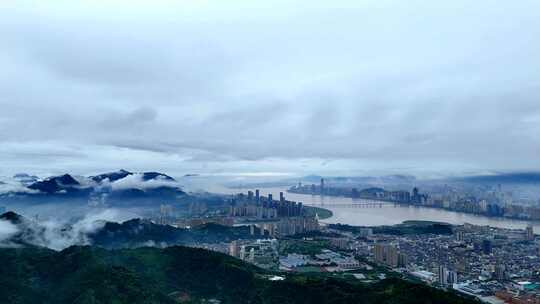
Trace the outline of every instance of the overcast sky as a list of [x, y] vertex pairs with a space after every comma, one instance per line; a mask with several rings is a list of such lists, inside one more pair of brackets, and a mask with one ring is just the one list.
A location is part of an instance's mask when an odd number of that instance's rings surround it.
[[288, 174], [439, 173], [443, 174], [484, 172], [488, 170], [540, 170], [540, 0], [505, 1], [459, 0], [447, 1], [358, 0], [350, 1], [202, 1], [0, 1], [0, 176], [22, 171], [44, 174], [66, 172], [88, 174], [122, 168], [134, 170], [160, 170], [173, 174], [195, 173]]

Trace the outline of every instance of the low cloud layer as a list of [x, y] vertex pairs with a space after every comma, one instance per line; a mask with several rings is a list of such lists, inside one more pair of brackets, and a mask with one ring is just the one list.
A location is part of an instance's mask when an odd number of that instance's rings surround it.
[[138, 171], [159, 170], [173, 174], [196, 173], [213, 174], [267, 172], [274, 174], [396, 172], [511, 170], [537, 170], [540, 141], [540, 41], [539, 1], [495, 4], [491, 1], [342, 1], [320, 4], [309, 1], [290, 1], [215, 3], [193, 1], [149, 3], [116, 0], [105, 3], [82, 1], [67, 4], [50, 1], [5, 1], [0, 4], [0, 34], [4, 37], [0, 50], [0, 129], [0, 175], [25, 171], [47, 175], [70, 171], [83, 175], [122, 168]]
[[0, 247], [6, 246], [10, 246], [9, 242], [5, 242], [11, 237], [18, 232], [18, 231], [17, 227], [13, 224], [7, 221], [0, 220]]
[[26, 244], [50, 248], [56, 250], [61, 250], [73, 245], [91, 245], [88, 235], [101, 229], [107, 221], [112, 222], [120, 222], [129, 219], [130, 215], [115, 209], [107, 209], [99, 212], [90, 212], [80, 219], [73, 222], [62, 221], [58, 218], [40, 222], [35, 222], [27, 220], [29, 223], [18, 226], [6, 220], [0, 220], [0, 247], [16, 247], [21, 245], [11, 241], [13, 236], [20, 235], [20, 239]]
[[142, 190], [151, 189], [162, 187], [182, 187], [178, 182], [171, 180], [167, 180], [165, 177], [159, 176], [154, 179], [146, 181], [143, 180], [143, 174], [135, 173], [135, 174], [127, 176], [124, 178], [109, 184], [112, 190], [140, 189]]

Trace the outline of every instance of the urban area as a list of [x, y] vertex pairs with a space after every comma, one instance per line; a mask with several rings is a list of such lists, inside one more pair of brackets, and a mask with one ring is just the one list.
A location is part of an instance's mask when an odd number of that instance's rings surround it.
[[[195, 244], [194, 246], [225, 253], [266, 269], [290, 272], [325, 272], [340, 277], [352, 277], [363, 282], [376, 282], [388, 277], [398, 277], [414, 281], [419, 281], [441, 289], [451, 290], [477, 298], [486, 303], [540, 303], [540, 237], [536, 236], [531, 225], [524, 229], [505, 229], [469, 224], [460, 225], [423, 221], [410, 221], [394, 226], [365, 227], [322, 223], [320, 214], [324, 209], [306, 206], [301, 203], [287, 200], [283, 191], [277, 200], [270, 195], [262, 196], [259, 189], [231, 196], [220, 210], [212, 212], [197, 204], [190, 206], [190, 216], [179, 219], [174, 217], [170, 206], [163, 205], [158, 216], [154, 220], [160, 223], [185, 228], [210, 223], [233, 227], [248, 226], [250, 238], [241, 238], [226, 242], [207, 244]], [[425, 204], [436, 201], [432, 196], [421, 194], [415, 189], [411, 195], [405, 192], [393, 193], [393, 201]], [[275, 275], [272, 280], [284, 280], [283, 276]], [[294, 192], [305, 189], [305, 185], [294, 188]], [[379, 197], [388, 201], [389, 196]], [[320, 187], [324, 187], [323, 180]]]

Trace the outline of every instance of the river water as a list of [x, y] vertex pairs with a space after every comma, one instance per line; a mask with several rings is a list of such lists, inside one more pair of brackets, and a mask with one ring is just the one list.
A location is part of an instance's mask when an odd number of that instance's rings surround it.
[[[536, 233], [540, 233], [540, 222], [531, 222], [502, 218], [488, 217], [456, 212], [433, 208], [396, 205], [392, 203], [372, 204], [365, 205], [363, 200], [341, 197], [287, 193], [285, 188], [260, 188], [260, 192], [263, 197], [272, 194], [274, 199], [279, 199], [279, 193], [283, 191], [287, 200], [301, 202], [306, 205], [321, 207], [333, 211], [333, 217], [323, 220], [324, 223], [338, 223], [361, 226], [395, 225], [407, 220], [421, 220], [438, 221], [453, 224], [460, 224], [469, 223], [477, 225], [488, 225], [493, 227], [517, 229], [524, 229], [529, 223], [532, 224]], [[220, 188], [218, 189], [211, 189], [212, 192], [225, 193], [229, 194], [242, 192], [247, 193], [248, 190], [255, 191], [253, 188], [237, 189]], [[353, 204], [362, 205], [362, 207], [353, 207]]]

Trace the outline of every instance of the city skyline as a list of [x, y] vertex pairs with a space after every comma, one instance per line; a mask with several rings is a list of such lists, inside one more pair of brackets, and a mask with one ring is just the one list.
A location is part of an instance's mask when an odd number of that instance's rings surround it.
[[257, 304], [335, 303], [454, 304], [484, 303], [540, 304], [540, 38], [540, 0], [500, 1], [365, 0], [361, 1], [141, 0], [0, 0], [0, 257], [0, 298], [2, 303]]

